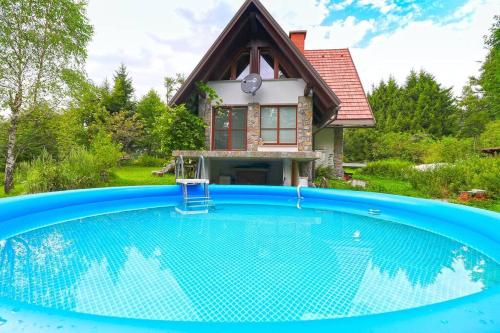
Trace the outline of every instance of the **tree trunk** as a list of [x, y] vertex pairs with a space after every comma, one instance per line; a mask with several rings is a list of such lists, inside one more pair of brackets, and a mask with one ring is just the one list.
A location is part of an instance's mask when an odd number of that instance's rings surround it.
[[7, 195], [13, 187], [14, 183], [15, 154], [16, 135], [17, 129], [17, 122], [18, 118], [17, 113], [13, 113], [11, 117], [11, 125], [8, 132], [7, 150], [5, 172], [5, 178], [4, 191]]

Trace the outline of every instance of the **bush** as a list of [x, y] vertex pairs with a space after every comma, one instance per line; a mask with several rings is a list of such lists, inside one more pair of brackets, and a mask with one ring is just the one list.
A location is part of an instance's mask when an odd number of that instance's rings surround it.
[[83, 188], [89, 188], [97, 186], [107, 179], [110, 168], [115, 166], [120, 155], [119, 148], [106, 137], [100, 137], [94, 141], [90, 150], [77, 146], [71, 149], [66, 155], [61, 157], [60, 161], [56, 161], [47, 151], [43, 151], [37, 158], [29, 162], [25, 162], [21, 164], [17, 175], [25, 184], [26, 193], [34, 193]]
[[101, 182], [101, 169], [98, 160], [97, 155], [95, 155], [81, 147], [75, 147], [70, 152], [59, 164], [60, 180], [60, 189], [71, 189], [88, 188], [96, 186]]
[[56, 191], [61, 189], [61, 179], [56, 160], [44, 149], [41, 154], [35, 159], [31, 161], [20, 163], [18, 171], [18, 177], [23, 179], [25, 184], [25, 189], [27, 193], [34, 193]]
[[497, 172], [500, 170], [500, 159], [492, 157], [490, 158], [480, 158], [476, 157], [456, 162], [457, 163], [453, 164], [441, 166], [425, 171], [412, 170], [409, 174], [409, 180], [413, 187], [431, 196], [436, 197], [447, 198], [459, 194], [459, 192], [476, 188], [487, 190], [489, 194], [496, 197], [500, 195], [500, 173]]
[[175, 150], [201, 150], [205, 148], [205, 124], [203, 120], [197, 116], [189, 112], [185, 105], [181, 105], [173, 107], [169, 107], [167, 112], [156, 118], [154, 134], [160, 144], [160, 150], [168, 156]]
[[164, 165], [166, 160], [162, 158], [157, 157], [146, 154], [144, 154], [139, 156], [136, 160], [134, 160], [133, 164], [137, 166], [148, 167], [159, 167]]
[[443, 137], [441, 140], [433, 142], [427, 147], [427, 151], [423, 161], [426, 163], [430, 163], [445, 162], [452, 163], [461, 160], [467, 159], [477, 155], [477, 153], [474, 148], [474, 143], [472, 139], [460, 139], [452, 137]]
[[315, 175], [316, 179], [320, 179], [324, 178], [328, 179], [332, 179], [336, 178], [335, 173], [335, 172], [332, 167], [326, 166], [318, 166], [315, 171]]
[[91, 153], [95, 156], [96, 161], [96, 166], [102, 176], [106, 176], [109, 170], [110, 169], [116, 166], [122, 154], [121, 151], [121, 145], [113, 142], [111, 136], [102, 132], [101, 132], [96, 135], [92, 141], [90, 149]]
[[382, 177], [398, 179], [404, 179], [407, 177], [409, 170], [413, 165], [412, 163], [407, 161], [396, 159], [389, 159], [387, 160], [382, 160], [368, 163], [368, 165], [363, 169], [361, 171], [362, 174], [371, 175]]

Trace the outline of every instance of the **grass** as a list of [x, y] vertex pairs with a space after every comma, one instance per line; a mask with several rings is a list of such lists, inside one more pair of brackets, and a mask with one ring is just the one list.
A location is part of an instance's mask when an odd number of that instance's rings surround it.
[[108, 183], [104, 186], [113, 187], [130, 186], [153, 185], [170, 185], [175, 184], [175, 176], [171, 174], [167, 174], [162, 177], [151, 176], [152, 171], [158, 170], [161, 168], [155, 167], [122, 166], [113, 170]]
[[[109, 177], [109, 182], [103, 184], [100, 186], [107, 187], [138, 186], [143, 185], [168, 185], [175, 184], [175, 176], [170, 174], [165, 175], [162, 177], [158, 177], [152, 176], [151, 172], [161, 168], [154, 167], [124, 166], [122, 167], [118, 167], [113, 170]], [[16, 196], [26, 194], [22, 183], [17, 183], [12, 191], [7, 195], [0, 189], [0, 198]], [[3, 173], [0, 174], [1, 179], [0, 184], [3, 188]]]
[[[346, 172], [353, 173], [355, 179], [363, 180], [367, 182], [366, 188], [356, 187], [352, 187], [350, 184], [340, 180], [329, 180], [329, 187], [337, 189], [346, 189], [383, 193], [415, 197], [426, 198], [430, 199], [429, 196], [413, 188], [409, 182], [401, 180], [396, 180], [391, 178], [360, 174], [357, 170], [346, 170]], [[500, 200], [496, 199], [485, 200], [483, 201], [475, 200], [465, 203], [452, 198], [448, 202], [466, 205], [493, 211], [500, 212]]]

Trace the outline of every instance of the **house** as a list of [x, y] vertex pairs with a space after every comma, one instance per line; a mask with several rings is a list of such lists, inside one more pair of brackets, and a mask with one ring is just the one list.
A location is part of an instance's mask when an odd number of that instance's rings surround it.
[[[348, 49], [305, 50], [307, 31], [292, 31], [287, 35], [259, 0], [247, 0], [239, 10], [172, 99], [173, 104], [186, 103], [193, 95], [197, 98], [198, 114], [207, 123], [206, 136], [207, 151], [175, 151], [173, 155], [188, 158], [197, 158], [203, 154], [211, 182], [226, 184], [298, 185], [299, 177], [307, 177], [312, 181], [314, 166], [332, 166], [339, 177], [343, 175], [343, 129], [354, 127], [372, 127], [375, 121], [350, 53]], [[242, 91], [241, 80], [251, 73], [258, 73], [262, 79], [262, 87], [253, 95]], [[196, 84], [201, 80], [216, 91], [224, 106], [215, 108], [210, 99], [197, 93]]]

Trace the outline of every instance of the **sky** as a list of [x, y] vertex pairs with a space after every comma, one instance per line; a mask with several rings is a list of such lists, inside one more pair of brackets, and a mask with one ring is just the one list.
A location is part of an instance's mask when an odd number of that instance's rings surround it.
[[[285, 31], [296, 29], [307, 29], [306, 49], [339, 48], [349, 47], [365, 89], [369, 91], [373, 85], [392, 76], [402, 84], [410, 71], [423, 69], [433, 74], [444, 87], [451, 87], [457, 96], [470, 76], [476, 75], [487, 52], [484, 47], [483, 36], [487, 34], [493, 22], [493, 16], [500, 13], [500, 1], [495, 0], [261, 0]], [[111, 80], [114, 72], [122, 62], [127, 66], [136, 90], [135, 94], [138, 99], [152, 88], [164, 96], [163, 78], [178, 73], [190, 73], [242, 4], [244, 0], [89, 0], [88, 15], [96, 31], [90, 45], [86, 69], [89, 76], [96, 84], [106, 79]]]

